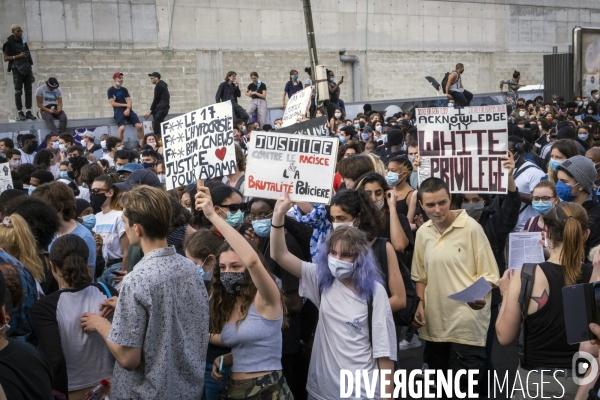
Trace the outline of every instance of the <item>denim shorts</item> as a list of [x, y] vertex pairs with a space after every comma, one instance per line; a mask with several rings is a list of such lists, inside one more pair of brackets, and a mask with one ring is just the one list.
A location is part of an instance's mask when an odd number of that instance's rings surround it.
[[133, 125], [140, 123], [140, 121], [137, 115], [131, 110], [130, 109], [129, 116], [125, 117], [124, 114], [126, 108], [120, 107], [116, 108], [114, 108], [114, 118], [116, 121], [118, 126], [122, 126], [126, 124], [127, 121]]

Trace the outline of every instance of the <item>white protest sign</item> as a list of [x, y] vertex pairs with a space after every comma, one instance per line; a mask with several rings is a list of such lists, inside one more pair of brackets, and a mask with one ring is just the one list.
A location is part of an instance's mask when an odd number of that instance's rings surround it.
[[162, 123], [165, 165], [166, 169], [166, 189], [170, 190], [183, 185], [187, 185], [195, 182], [199, 179], [208, 179], [235, 173], [236, 167], [235, 152], [233, 136], [233, 122], [231, 102], [227, 101], [202, 108], [169, 120]]
[[10, 170], [9, 163], [7, 162], [5, 163], [1, 163], [0, 166], [0, 192], [2, 192], [9, 189], [14, 189], [12, 178]]
[[277, 199], [282, 198], [284, 192], [289, 193], [290, 199], [295, 202], [307, 202], [329, 204], [332, 194], [332, 186], [335, 169], [337, 150], [339, 140], [335, 138], [293, 135], [284, 133], [265, 133], [253, 132], [252, 140], [249, 144], [244, 192], [244, 196]]
[[299, 119], [303, 119], [306, 115], [309, 106], [311, 101], [312, 91], [312, 87], [308, 87], [294, 94], [288, 101], [282, 119], [282, 127], [286, 127], [293, 124], [297, 123]]
[[441, 107], [416, 109], [420, 160], [419, 173], [419, 184], [429, 177], [437, 177], [446, 182], [452, 193], [478, 193], [507, 194], [508, 180], [507, 170], [503, 166], [502, 157], [508, 154], [508, 131], [505, 104], [481, 107], [467, 107], [459, 109]]
[[151, 134], [155, 133], [153, 131], [153, 121], [143, 121], [143, 130], [145, 135]]

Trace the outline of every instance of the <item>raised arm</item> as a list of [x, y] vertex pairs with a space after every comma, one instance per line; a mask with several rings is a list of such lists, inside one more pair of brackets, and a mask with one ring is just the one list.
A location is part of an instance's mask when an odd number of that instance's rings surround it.
[[287, 193], [285, 195], [285, 199], [277, 201], [273, 214], [272, 221], [271, 220], [272, 228], [270, 234], [270, 252], [271, 258], [287, 271], [298, 278], [301, 278], [302, 265], [302, 261], [291, 253], [289, 251], [286, 244], [283, 226], [285, 221], [285, 214], [292, 206], [292, 204]]
[[386, 194], [388, 202], [390, 223], [390, 242], [393, 247], [394, 251], [400, 252], [404, 251], [409, 244], [409, 239], [403, 229], [397, 213], [396, 206], [397, 198], [394, 190], [389, 190]]
[[205, 187], [200, 187], [197, 192], [195, 205], [197, 211], [203, 211], [206, 217], [224, 237], [249, 271], [252, 280], [266, 305], [273, 306], [281, 306], [280, 292], [275, 282], [262, 263], [260, 258], [256, 252], [244, 237], [234, 228], [225, 222], [215, 211], [209, 189]]

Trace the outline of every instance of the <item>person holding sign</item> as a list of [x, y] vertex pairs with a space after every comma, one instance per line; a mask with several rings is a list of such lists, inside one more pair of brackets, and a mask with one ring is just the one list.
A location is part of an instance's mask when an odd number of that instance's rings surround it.
[[231, 101], [232, 109], [235, 119], [243, 121], [245, 124], [248, 120], [249, 116], [246, 112], [238, 103], [238, 98], [241, 97], [241, 93], [238, 82], [236, 81], [237, 73], [233, 71], [229, 71], [225, 77], [225, 80], [219, 86], [215, 97], [216, 103]]
[[292, 96], [296, 93], [304, 89], [304, 86], [301, 81], [298, 80], [298, 71], [293, 69], [290, 72], [290, 80], [286, 83], [283, 94], [281, 109], [286, 109], [286, 93], [289, 100]]
[[231, 348], [231, 355], [214, 359], [212, 376], [218, 380], [224, 379], [220, 372], [223, 365], [232, 365], [225, 392], [225, 399], [247, 399], [250, 392], [254, 398], [275, 398], [279, 400], [292, 400], [293, 396], [283, 375], [281, 362], [282, 348], [282, 329], [286, 312], [284, 297], [278, 288], [274, 278], [266, 268], [264, 259], [246, 239], [216, 213], [209, 189], [205, 187], [199, 187], [195, 199], [195, 209], [203, 211], [205, 216], [225, 238], [226, 243], [222, 245], [216, 255], [218, 268], [213, 271], [210, 311], [210, 344]]
[[247, 88], [244, 95], [251, 97], [251, 101], [246, 110], [247, 114], [252, 115], [253, 113], [257, 114], [259, 124], [261, 128], [267, 123], [268, 108], [266, 99], [267, 95], [267, 89], [266, 84], [262, 83], [257, 72], [252, 72], [250, 75], [252, 82]]
[[[465, 369], [481, 370], [484, 364], [486, 335], [490, 320], [490, 294], [474, 302], [462, 304], [447, 297], [459, 292], [482, 277], [491, 285], [495, 286], [500, 278], [493, 251], [482, 227], [463, 210], [450, 211], [451, 197], [447, 184], [439, 178], [431, 177], [422, 182], [419, 191], [420, 204], [429, 218], [417, 232], [412, 267], [412, 279], [416, 284], [416, 294], [425, 301], [419, 303], [413, 324], [416, 328], [420, 328], [420, 339], [426, 341], [424, 361], [433, 370], [451, 370], [455, 372]], [[466, 392], [468, 384], [466, 374], [460, 382], [461, 391]]]
[[123, 73], [119, 72], [115, 72], [113, 75], [114, 84], [108, 89], [107, 94], [110, 105], [113, 107], [114, 117], [118, 126], [118, 137], [123, 141], [125, 126], [127, 120], [134, 125], [137, 131], [138, 139], [143, 139], [144, 135], [142, 125], [136, 113], [132, 109], [132, 102], [128, 90], [122, 86], [123, 82]]

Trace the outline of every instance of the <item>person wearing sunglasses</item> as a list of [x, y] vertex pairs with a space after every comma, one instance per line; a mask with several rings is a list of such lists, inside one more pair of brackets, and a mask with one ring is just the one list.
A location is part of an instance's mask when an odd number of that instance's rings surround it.
[[[247, 204], [243, 202], [243, 196], [239, 191], [232, 187], [228, 186], [220, 186], [211, 191], [215, 212], [230, 226], [234, 228], [239, 232], [243, 234], [245, 230], [243, 226], [244, 217], [247, 210]], [[211, 229], [221, 238], [222, 236], [218, 229], [214, 225]]]

